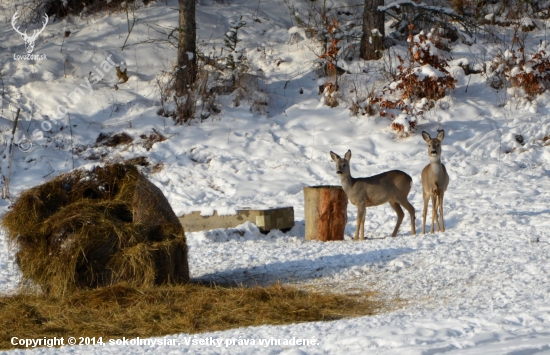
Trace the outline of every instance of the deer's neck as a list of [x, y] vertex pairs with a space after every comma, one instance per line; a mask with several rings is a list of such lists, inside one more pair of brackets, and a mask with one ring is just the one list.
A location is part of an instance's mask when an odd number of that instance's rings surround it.
[[340, 175], [341, 182], [343, 190], [346, 191], [350, 190], [352, 187], [354, 183], [355, 179], [348, 173], [349, 174], [344, 174]]
[[430, 167], [432, 172], [437, 176], [439, 176], [442, 172], [442, 165], [440, 157], [430, 157]]

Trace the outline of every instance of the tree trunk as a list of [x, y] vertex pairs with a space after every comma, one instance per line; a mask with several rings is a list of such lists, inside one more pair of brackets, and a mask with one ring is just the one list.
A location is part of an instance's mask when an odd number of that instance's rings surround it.
[[344, 239], [344, 232], [347, 221], [347, 207], [348, 199], [341, 186], [316, 186], [312, 187], [304, 187], [306, 231], [305, 235], [307, 240], [331, 241]]
[[384, 5], [384, 0], [365, 0], [363, 18], [363, 34], [361, 40], [360, 53], [360, 57], [365, 60], [376, 60], [381, 58], [385, 48], [384, 43], [385, 30], [384, 25], [384, 12], [378, 11], [378, 7]]
[[178, 68], [176, 76], [176, 96], [180, 98], [187, 95], [196, 79], [196, 32], [195, 9], [195, 0], [179, 0], [179, 31], [178, 54], [177, 62]]

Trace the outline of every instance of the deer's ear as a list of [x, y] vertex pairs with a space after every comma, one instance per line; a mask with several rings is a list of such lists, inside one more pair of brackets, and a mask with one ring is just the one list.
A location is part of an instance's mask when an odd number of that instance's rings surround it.
[[333, 161], [338, 162], [338, 161], [340, 158], [337, 154], [331, 151], [330, 150], [330, 155]]
[[348, 150], [345, 155], [344, 158], [346, 160], [349, 162], [351, 158], [351, 150]]
[[422, 134], [423, 139], [427, 142], [428, 141], [432, 138], [431, 137], [428, 132], [423, 131]]
[[442, 130], [438, 132], [437, 138], [441, 141], [444, 139], [445, 135], [445, 134], [444, 130]]

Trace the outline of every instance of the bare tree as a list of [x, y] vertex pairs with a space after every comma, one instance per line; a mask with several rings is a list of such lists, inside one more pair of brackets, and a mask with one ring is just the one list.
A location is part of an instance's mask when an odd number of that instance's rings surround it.
[[384, 5], [384, 0], [365, 0], [363, 18], [363, 34], [361, 39], [360, 54], [361, 58], [367, 60], [374, 60], [382, 58], [382, 53], [384, 49], [384, 38], [385, 34], [384, 23], [385, 13], [378, 10], [378, 7]]
[[179, 0], [179, 28], [178, 57], [176, 79], [175, 85], [177, 98], [179, 98], [177, 118], [177, 123], [179, 124], [192, 118], [194, 105], [191, 99], [190, 91], [195, 81], [197, 72], [196, 37], [195, 0]]

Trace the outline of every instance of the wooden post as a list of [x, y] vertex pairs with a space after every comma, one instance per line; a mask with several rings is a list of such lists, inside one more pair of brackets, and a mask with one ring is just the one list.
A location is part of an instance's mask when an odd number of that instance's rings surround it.
[[347, 208], [348, 198], [341, 186], [314, 186], [310, 187], [304, 187], [304, 191], [306, 230], [305, 236], [307, 240], [317, 240], [324, 241], [343, 240], [345, 227], [347, 222]]

